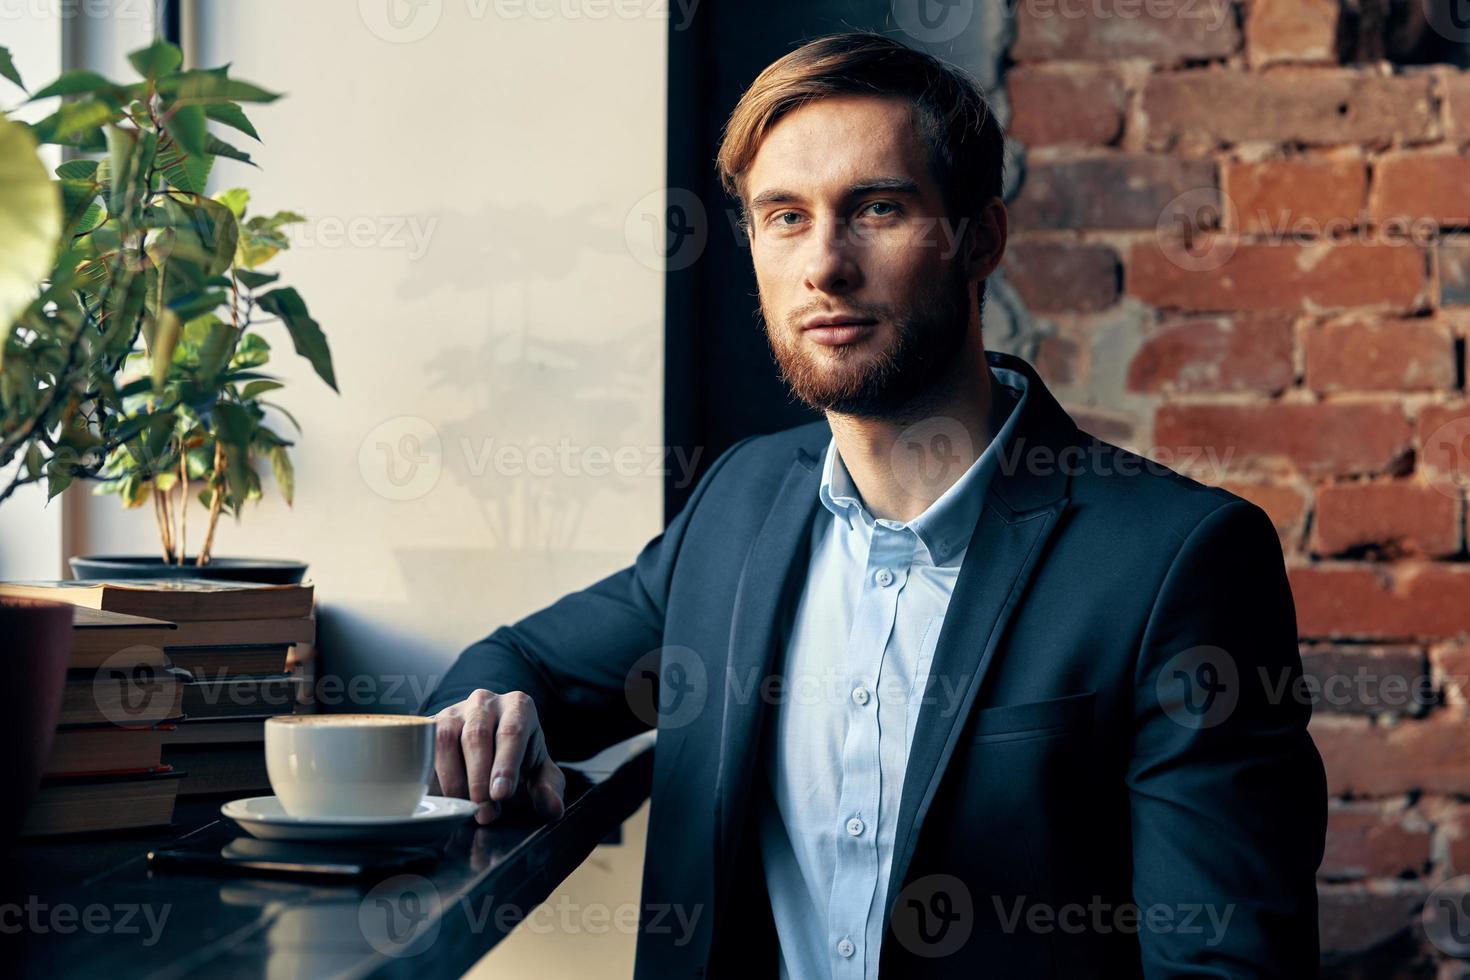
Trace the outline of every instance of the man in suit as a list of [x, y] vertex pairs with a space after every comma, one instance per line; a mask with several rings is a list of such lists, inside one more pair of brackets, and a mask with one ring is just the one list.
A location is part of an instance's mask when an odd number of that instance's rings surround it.
[[[793, 394], [825, 413], [825, 421], [737, 443], [709, 467], [682, 513], [625, 569], [467, 648], [422, 709], [439, 717], [436, 776], [443, 792], [480, 801], [482, 823], [520, 792], [548, 819], [560, 815], [565, 781], [552, 759], [579, 759], [658, 722], [638, 977], [1310, 977], [1318, 959], [1314, 878], [1325, 836], [1325, 778], [1295, 683], [1301, 672], [1291, 597], [1273, 525], [1257, 507], [1080, 432], [1025, 361], [983, 350], [983, 286], [1005, 252], [1000, 130], [975, 85], [950, 67], [880, 36], [851, 33], [817, 40], [774, 63], [753, 83], [730, 119], [718, 163], [745, 216], [768, 341]], [[627, 694], [643, 669], [658, 671], [658, 716], [650, 720]]]

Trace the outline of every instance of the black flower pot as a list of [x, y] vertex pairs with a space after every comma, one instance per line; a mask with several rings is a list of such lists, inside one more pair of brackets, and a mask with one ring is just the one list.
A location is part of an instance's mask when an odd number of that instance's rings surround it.
[[274, 559], [213, 557], [203, 566], [197, 565], [195, 557], [187, 557], [184, 564], [167, 564], [158, 556], [101, 555], [72, 557], [69, 561], [74, 577], [79, 580], [151, 579], [168, 578], [196, 578], [241, 581], [280, 585], [298, 584], [303, 580], [308, 566], [298, 561]]

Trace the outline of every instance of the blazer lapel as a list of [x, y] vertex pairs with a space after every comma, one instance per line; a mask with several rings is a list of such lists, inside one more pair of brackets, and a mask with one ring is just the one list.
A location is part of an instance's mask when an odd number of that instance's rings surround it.
[[1009, 443], [1000, 447], [1002, 459], [971, 537], [941, 629], [919, 713], [900, 800], [891, 869], [884, 908], [890, 917], [913, 855], [922, 824], [987, 672], [991, 669], [1007, 625], [1068, 502], [1064, 467], [1022, 465], [1032, 447], [1045, 446], [1053, 453], [1075, 440], [1077, 429], [1029, 365], [1011, 356], [989, 353], [989, 363], [1027, 374], [1029, 397]]
[[817, 458], [803, 449], [798, 449], [765, 521], [750, 548], [737, 585], [723, 688], [724, 698], [715, 805], [717, 908], [732, 877], [729, 859], [738, 844], [738, 832], [747, 811], [761, 722], [766, 714], [762, 682], [770, 676], [806, 570], [811, 522], [819, 505], [818, 490], [821, 473]]

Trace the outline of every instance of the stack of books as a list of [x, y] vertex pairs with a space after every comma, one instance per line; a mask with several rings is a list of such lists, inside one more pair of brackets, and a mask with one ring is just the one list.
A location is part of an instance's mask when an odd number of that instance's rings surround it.
[[0, 593], [71, 602], [76, 605], [71, 662], [53, 752], [23, 833], [44, 834], [143, 826], [170, 822], [175, 798], [225, 792], [244, 794], [269, 791], [263, 747], [265, 718], [309, 709], [309, 688], [315, 636], [312, 585], [276, 586], [207, 580], [0, 582]]

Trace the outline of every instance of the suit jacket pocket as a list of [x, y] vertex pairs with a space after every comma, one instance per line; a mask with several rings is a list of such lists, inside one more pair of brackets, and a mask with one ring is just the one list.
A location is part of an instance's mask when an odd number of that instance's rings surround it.
[[1084, 730], [1092, 721], [1095, 692], [1085, 692], [1056, 699], [997, 706], [975, 710], [971, 725], [971, 738], [975, 742], [1016, 740], [1046, 736], [1072, 730]]

